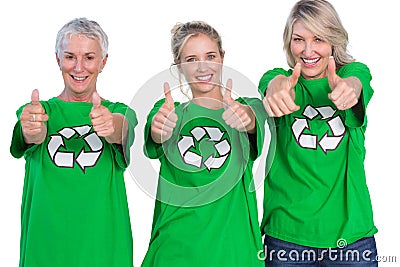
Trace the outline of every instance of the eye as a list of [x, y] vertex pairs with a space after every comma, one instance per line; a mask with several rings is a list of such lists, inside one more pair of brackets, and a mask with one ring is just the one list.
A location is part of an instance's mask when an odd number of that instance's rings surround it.
[[294, 42], [299, 42], [303, 40], [302, 38], [298, 37], [293, 37], [292, 40]]
[[86, 59], [90, 61], [95, 59], [95, 57], [93, 56], [87, 56]]
[[324, 39], [323, 39], [319, 37], [315, 37], [315, 41], [318, 42], [324, 42]]
[[216, 58], [216, 56], [214, 55], [209, 55], [208, 54], [207, 59], [212, 60]]
[[196, 60], [196, 58], [192, 57], [190, 57], [186, 59], [186, 62], [195, 62]]
[[63, 57], [68, 60], [73, 60], [74, 58], [74, 56], [72, 55], [67, 54]]

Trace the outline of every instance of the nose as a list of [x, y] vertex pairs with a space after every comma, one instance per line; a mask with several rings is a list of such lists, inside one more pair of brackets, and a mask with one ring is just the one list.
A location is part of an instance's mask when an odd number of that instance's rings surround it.
[[197, 64], [197, 69], [199, 72], [203, 72], [207, 70], [208, 66], [207, 62], [205, 61], [198, 61]]
[[313, 55], [314, 47], [313, 43], [311, 42], [305, 42], [304, 53], [305, 57], [308, 57]]
[[74, 70], [77, 72], [81, 72], [83, 69], [83, 63], [82, 59], [77, 58], [75, 63]]

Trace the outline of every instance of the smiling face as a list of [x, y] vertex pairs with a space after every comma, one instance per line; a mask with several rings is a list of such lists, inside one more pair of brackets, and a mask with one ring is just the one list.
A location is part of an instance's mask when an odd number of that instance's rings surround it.
[[301, 63], [302, 68], [302, 76], [306, 79], [316, 79], [326, 77], [327, 75], [328, 58], [332, 55], [332, 46], [325, 40], [315, 34], [304, 26], [304, 24], [299, 20], [293, 24], [293, 32], [290, 44], [290, 50], [296, 61], [296, 62]]
[[84, 101], [89, 102], [94, 91], [96, 91], [96, 83], [98, 75], [101, 72], [105, 65], [107, 60], [107, 55], [103, 60], [101, 47], [98, 40], [91, 39], [83, 35], [72, 35], [67, 38], [62, 46], [60, 56], [57, 55], [57, 61], [63, 76], [65, 87], [61, 99], [68, 101]]
[[223, 59], [223, 55], [220, 54], [217, 42], [213, 40], [205, 34], [200, 33], [189, 38], [182, 48], [180, 58], [180, 68], [190, 86], [194, 98], [204, 97], [222, 100], [222, 94], [220, 88], [221, 74]]

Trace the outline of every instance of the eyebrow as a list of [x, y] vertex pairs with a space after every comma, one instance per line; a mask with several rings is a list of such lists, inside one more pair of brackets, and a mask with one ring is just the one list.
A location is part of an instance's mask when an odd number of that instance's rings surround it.
[[296, 33], [292, 33], [292, 36], [302, 37], [302, 36]]
[[[73, 52], [65, 51], [64, 50], [64, 54], [69, 54], [74, 55], [74, 53]], [[85, 53], [84, 55], [96, 54], [96, 52], [87, 52], [89, 53]]]
[[[303, 36], [296, 33], [292, 33], [292, 38], [293, 36], [297, 37], [304, 38]], [[325, 39], [325, 38], [319, 35], [315, 34], [314, 34], [313, 38], [316, 38]]]
[[[217, 54], [219, 52], [214, 51], [210, 51], [205, 53], [207, 55], [213, 54]], [[189, 55], [184, 58], [184, 59], [191, 58], [189, 57], [194, 57], [197, 55]]]

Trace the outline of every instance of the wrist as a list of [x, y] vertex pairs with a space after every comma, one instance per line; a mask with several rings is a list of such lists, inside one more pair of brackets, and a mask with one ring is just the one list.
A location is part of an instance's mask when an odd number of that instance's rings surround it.
[[256, 131], [256, 119], [255, 114], [253, 110], [250, 106], [247, 106], [249, 116], [251, 120], [249, 126], [248, 128], [247, 126], [247, 132], [251, 134], [254, 134]]

